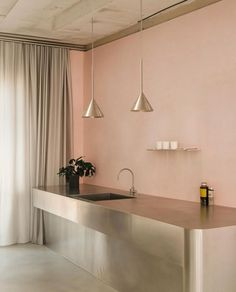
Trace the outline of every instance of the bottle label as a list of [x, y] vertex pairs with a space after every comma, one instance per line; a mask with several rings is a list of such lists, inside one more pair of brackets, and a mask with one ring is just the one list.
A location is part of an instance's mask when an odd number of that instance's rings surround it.
[[207, 189], [205, 188], [201, 188], [200, 191], [200, 196], [204, 198], [208, 197], [207, 196]]

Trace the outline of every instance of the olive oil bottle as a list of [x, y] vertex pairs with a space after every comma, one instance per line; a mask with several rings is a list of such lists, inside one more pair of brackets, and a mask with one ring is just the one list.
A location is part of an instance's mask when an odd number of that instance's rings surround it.
[[208, 201], [208, 186], [206, 182], [202, 182], [200, 188], [200, 195], [201, 205], [204, 206], [208, 206], [209, 202]]

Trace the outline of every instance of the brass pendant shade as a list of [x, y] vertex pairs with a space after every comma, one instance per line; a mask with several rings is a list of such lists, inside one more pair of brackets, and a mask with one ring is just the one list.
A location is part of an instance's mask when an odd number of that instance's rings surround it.
[[153, 111], [153, 109], [151, 105], [147, 99], [144, 93], [142, 91], [141, 93], [133, 106], [131, 110], [131, 111], [138, 112], [142, 111], [143, 112], [149, 112]]
[[151, 105], [148, 100], [143, 91], [143, 67], [142, 48], [142, 40], [143, 26], [142, 9], [143, 11], [142, 4], [142, 0], [140, 0], [140, 47], [141, 51], [140, 66], [140, 94], [133, 106], [131, 110], [131, 111], [136, 112], [152, 112], [153, 110], [152, 106]]
[[91, 21], [92, 27], [92, 50], [91, 48], [92, 56], [91, 75], [91, 81], [92, 89], [91, 87], [92, 97], [87, 108], [84, 113], [82, 117], [85, 118], [103, 118], [104, 116], [101, 110], [95, 100], [94, 95], [94, 45], [93, 30], [93, 26], [94, 22], [93, 17]]
[[83, 118], [103, 118], [104, 116], [101, 110], [95, 100], [95, 99], [92, 98], [88, 106], [88, 107], [84, 113]]

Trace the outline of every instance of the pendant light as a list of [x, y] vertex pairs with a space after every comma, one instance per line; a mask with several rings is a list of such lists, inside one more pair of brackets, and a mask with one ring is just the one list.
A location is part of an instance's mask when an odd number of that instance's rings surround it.
[[140, 0], [140, 49], [141, 53], [140, 60], [140, 94], [132, 108], [131, 111], [138, 112], [142, 111], [143, 112], [149, 112], [153, 111], [153, 109], [151, 105], [145, 95], [143, 91], [143, 54], [142, 50], [143, 40], [143, 18], [142, 13], [143, 9], [142, 4], [142, 0]]
[[91, 86], [92, 84], [91, 93], [92, 97], [86, 110], [84, 113], [83, 118], [103, 118], [104, 116], [101, 110], [96, 102], [94, 98], [94, 34], [93, 36], [94, 30], [94, 21], [92, 17], [91, 23], [92, 33], [91, 32], [92, 40], [92, 45], [91, 52], [92, 56], [91, 73]]

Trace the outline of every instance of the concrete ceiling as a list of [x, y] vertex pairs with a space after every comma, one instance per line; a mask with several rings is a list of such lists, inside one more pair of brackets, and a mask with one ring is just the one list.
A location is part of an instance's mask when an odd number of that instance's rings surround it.
[[[77, 44], [82, 45], [88, 45], [91, 41], [91, 18], [93, 17], [95, 21], [94, 28], [94, 34], [95, 40], [100, 40], [115, 34], [128, 28], [136, 24], [139, 18], [139, 0], [0, 0], [0, 32], [4, 33], [29, 36], [52, 39], [65, 43]], [[148, 17], [171, 6], [174, 9], [179, 6], [193, 3], [198, 1], [203, 2], [202, 0], [188, 0], [183, 1], [179, 0], [143, 0], [143, 18]], [[212, 0], [209, 2], [217, 2], [217, 0]], [[210, 0], [205, 0], [206, 4]]]

